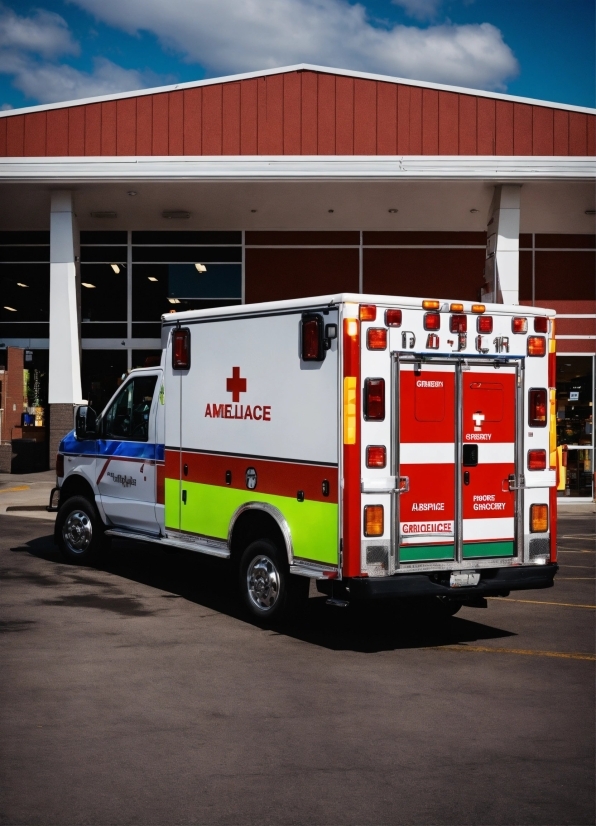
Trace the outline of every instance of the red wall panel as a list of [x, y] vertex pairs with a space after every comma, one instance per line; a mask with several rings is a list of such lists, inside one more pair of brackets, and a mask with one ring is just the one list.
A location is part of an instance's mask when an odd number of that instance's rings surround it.
[[262, 249], [248, 248], [246, 252], [246, 300], [250, 303], [264, 301], [287, 299], [342, 292], [358, 292], [358, 279], [359, 257], [358, 249]]
[[349, 155], [354, 153], [354, 140], [353, 129], [354, 107], [354, 82], [352, 78], [339, 76], [336, 79], [336, 153], [339, 155]]
[[410, 87], [409, 127], [410, 154], [419, 155], [423, 153], [422, 146], [422, 89], [417, 87]]
[[575, 112], [569, 112], [569, 154], [573, 156], [582, 156], [587, 154], [587, 115]]
[[25, 118], [24, 151], [24, 156], [35, 157], [43, 157], [46, 153], [46, 132], [47, 112], [40, 112], [38, 113], [33, 113]]
[[301, 75], [302, 92], [301, 99], [301, 154], [306, 155], [313, 155], [317, 154], [317, 100], [318, 95], [317, 80], [317, 76], [313, 73], [304, 71]]
[[0, 156], [5, 157], [7, 156], [7, 127], [8, 119], [4, 118], [5, 119], [0, 119]]
[[377, 83], [373, 81], [355, 79], [354, 84], [354, 155], [376, 155], [376, 110], [377, 102], [376, 97]]
[[199, 86], [198, 88], [184, 90], [184, 124], [183, 128], [184, 150], [184, 155], [200, 155], [202, 146], [201, 135], [202, 125], [202, 90]]
[[168, 155], [168, 127], [169, 105], [169, 96], [165, 94], [152, 95], [152, 124], [151, 128], [152, 142], [152, 155]]
[[335, 155], [335, 123], [336, 117], [335, 102], [336, 98], [335, 85], [335, 78], [331, 75], [320, 75], [318, 79], [317, 122], [318, 154], [323, 155]]
[[422, 89], [422, 152], [426, 155], [437, 155], [439, 147], [438, 132], [439, 134], [439, 118], [438, 91], [430, 89]]
[[475, 155], [477, 152], [477, 99], [470, 95], [461, 95], [459, 103], [459, 154], [464, 155]]
[[386, 83], [379, 83], [377, 90], [377, 153], [381, 155], [394, 155], [397, 150], [397, 85]]
[[85, 155], [85, 112], [84, 107], [72, 107], [69, 111], [69, 118], [68, 129], [69, 135], [68, 150], [70, 156], [80, 157]]
[[137, 112], [136, 101], [133, 97], [117, 101], [117, 110], [116, 114], [117, 130], [117, 154], [127, 156], [136, 156], [136, 124]]
[[204, 86], [202, 98], [202, 155], [222, 155], [223, 98], [222, 91], [222, 85]]
[[184, 144], [183, 135], [184, 99], [183, 91], [177, 91], [169, 94], [169, 112], [168, 135], [168, 154], [178, 156], [183, 154], [183, 148]]
[[[278, 155], [283, 154], [283, 75], [274, 75], [266, 78], [265, 88], [263, 96], [263, 107], [259, 101], [259, 154]], [[262, 85], [259, 84], [260, 102]]]
[[554, 129], [553, 110], [545, 107], [533, 107], [533, 139], [532, 154], [539, 155], [553, 155], [554, 151]]
[[526, 104], [514, 103], [514, 155], [518, 155], [527, 156], [532, 154], [532, 107]]
[[301, 110], [300, 106], [301, 88], [301, 73], [293, 72], [284, 76], [284, 154], [289, 155], [299, 155], [301, 144]]
[[458, 155], [459, 131], [459, 95], [447, 92], [439, 92], [439, 107], [438, 138], [439, 142], [438, 153], [442, 155]]
[[241, 87], [241, 154], [250, 155], [257, 155], [257, 93], [258, 79], [242, 80]]
[[101, 104], [102, 113], [101, 128], [101, 155], [116, 156], [116, 148], [117, 102], [115, 101], [108, 101]]
[[513, 141], [514, 132], [513, 103], [506, 101], [497, 100], [495, 103], [495, 155], [508, 156], [513, 155], [514, 139]]
[[223, 127], [222, 150], [224, 155], [240, 155], [240, 83], [231, 83], [223, 86]]
[[410, 87], [398, 85], [397, 90], [398, 95], [397, 114], [397, 155], [410, 154], [409, 120], [410, 114]]
[[[97, 157], [101, 155], [101, 121], [102, 115], [101, 108], [101, 104], [92, 104], [85, 107], [85, 155]], [[48, 155], [49, 153], [49, 145], [48, 143]]]
[[479, 155], [491, 155], [495, 153], [495, 100], [487, 98], [478, 98], [477, 105], [477, 150]]
[[[47, 156], [64, 156], [68, 155], [68, 122], [69, 112], [66, 107], [65, 109], [48, 110], [47, 115]], [[10, 140], [10, 121], [9, 123], [9, 142]], [[8, 149], [10, 155], [10, 143]]]
[[153, 96], [144, 96], [137, 99], [136, 136], [136, 151], [139, 156], [147, 156], [152, 154], [152, 133], [153, 111]]

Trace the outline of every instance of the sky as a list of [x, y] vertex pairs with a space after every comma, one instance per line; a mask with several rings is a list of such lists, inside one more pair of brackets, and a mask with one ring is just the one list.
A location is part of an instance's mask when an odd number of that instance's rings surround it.
[[590, 107], [596, 106], [595, 30], [595, 0], [325, 0], [47, 0], [29, 4], [26, 0], [0, 1], [0, 108], [6, 109], [82, 98], [304, 63], [447, 84]]

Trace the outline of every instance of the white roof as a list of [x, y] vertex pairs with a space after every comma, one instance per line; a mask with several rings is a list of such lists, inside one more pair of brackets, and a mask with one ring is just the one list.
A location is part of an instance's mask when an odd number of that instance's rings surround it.
[[255, 78], [297, 71], [309, 71], [398, 84], [496, 99], [590, 114], [596, 114], [596, 108], [576, 106], [564, 103], [545, 101], [529, 98], [416, 80], [314, 65], [304, 63], [289, 66], [196, 81], [114, 94], [8, 110], [0, 112], [0, 118], [48, 110], [155, 94], [224, 83], [228, 83]]

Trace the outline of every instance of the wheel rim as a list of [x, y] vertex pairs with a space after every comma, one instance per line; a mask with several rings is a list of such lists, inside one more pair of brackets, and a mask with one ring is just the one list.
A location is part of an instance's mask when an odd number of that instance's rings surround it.
[[258, 555], [251, 562], [247, 571], [247, 588], [250, 601], [259, 611], [270, 611], [278, 601], [280, 593], [280, 577], [276, 566], [270, 558], [264, 555]]
[[72, 553], [79, 554], [84, 553], [90, 546], [92, 539], [92, 524], [88, 514], [81, 510], [75, 510], [68, 515], [63, 527], [62, 534], [65, 544]]

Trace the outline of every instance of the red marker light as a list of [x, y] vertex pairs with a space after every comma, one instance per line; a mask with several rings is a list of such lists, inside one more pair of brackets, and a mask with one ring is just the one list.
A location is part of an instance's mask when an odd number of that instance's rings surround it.
[[387, 347], [387, 330], [384, 328], [369, 328], [367, 332], [367, 348], [370, 350], [385, 350]]
[[402, 309], [388, 309], [385, 313], [385, 324], [389, 327], [400, 327], [402, 323]]
[[542, 449], [533, 449], [528, 451], [528, 460], [527, 464], [529, 470], [546, 470], [546, 450]]
[[360, 305], [359, 310], [359, 317], [361, 321], [375, 321], [376, 319], [377, 309], [375, 305]]
[[317, 314], [304, 314], [302, 318], [302, 338], [301, 355], [303, 361], [321, 361], [325, 358], [323, 340], [323, 321], [321, 316]]
[[450, 318], [450, 332], [455, 333], [463, 333], [467, 332], [467, 317], [464, 315], [452, 315]]
[[512, 320], [512, 332], [518, 334], [522, 334], [528, 332], [528, 322], [527, 318], [523, 317], [514, 317]]
[[477, 331], [480, 333], [490, 334], [493, 330], [493, 316], [488, 316], [482, 315], [477, 318]]
[[544, 334], [548, 333], [548, 318], [544, 317], [534, 317], [534, 332], [539, 333], [544, 333]]
[[173, 331], [172, 336], [172, 368], [175, 370], [190, 369], [190, 330], [187, 328], [178, 328]]
[[429, 312], [424, 314], [424, 330], [439, 330], [441, 321], [440, 314], [433, 312]]
[[366, 447], [366, 464], [367, 468], [384, 468], [386, 465], [386, 446], [370, 445]]
[[364, 417], [366, 421], [383, 421], [385, 417], [385, 380], [381, 378], [366, 378], [364, 385], [364, 392], [363, 396], [364, 406]]
[[527, 352], [528, 356], [544, 356], [546, 353], [546, 338], [542, 336], [530, 336], [527, 341]]
[[530, 427], [545, 427], [547, 423], [547, 389], [531, 389], [529, 392], [528, 417], [528, 423]]

